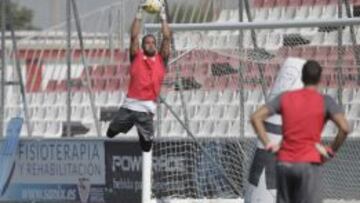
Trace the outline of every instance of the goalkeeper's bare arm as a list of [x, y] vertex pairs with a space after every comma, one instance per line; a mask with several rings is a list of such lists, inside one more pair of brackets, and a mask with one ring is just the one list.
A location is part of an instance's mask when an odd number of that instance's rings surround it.
[[171, 45], [171, 31], [167, 22], [165, 7], [162, 7], [160, 14], [162, 28], [161, 26], [161, 29], [163, 37], [160, 50], [160, 54], [166, 63], [170, 55]]
[[141, 7], [139, 6], [134, 20], [133, 21], [131, 28], [130, 43], [130, 57], [131, 61], [132, 61], [136, 53], [139, 49], [139, 38], [141, 27], [141, 22], [143, 15], [143, 11]]
[[[165, 6], [163, 6], [159, 14], [161, 20], [161, 24], [162, 40], [159, 52], [156, 47], [156, 39], [154, 35], [150, 34], [145, 35], [142, 39], [141, 44], [141, 48], [145, 55], [151, 57], [155, 56], [158, 52], [166, 63], [170, 55], [171, 45], [171, 31], [167, 22], [167, 17], [165, 9]], [[136, 54], [140, 50], [139, 38], [141, 27], [141, 22], [143, 15], [143, 10], [141, 6], [139, 6], [136, 16], [132, 24], [131, 28], [130, 51], [130, 58], [132, 62]]]

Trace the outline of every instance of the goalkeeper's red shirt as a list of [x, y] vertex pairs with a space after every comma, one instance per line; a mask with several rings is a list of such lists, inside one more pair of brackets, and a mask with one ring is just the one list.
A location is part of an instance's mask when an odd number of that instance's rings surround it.
[[329, 96], [323, 95], [313, 89], [307, 88], [302, 88], [304, 89], [286, 92], [276, 98], [268, 103], [267, 106], [272, 113], [277, 113], [281, 114], [282, 120], [282, 127], [283, 139], [277, 156], [277, 160], [289, 162], [300, 162], [321, 163], [321, 157], [315, 146], [315, 144], [320, 142], [321, 134], [327, 119], [330, 115], [342, 112], [342, 108]]
[[131, 64], [130, 71], [130, 82], [127, 95], [130, 98], [141, 100], [152, 101], [156, 100], [160, 93], [161, 85], [163, 81], [165, 73], [165, 65], [161, 55], [157, 53], [155, 56], [151, 57], [145, 55], [141, 49], [135, 55]]

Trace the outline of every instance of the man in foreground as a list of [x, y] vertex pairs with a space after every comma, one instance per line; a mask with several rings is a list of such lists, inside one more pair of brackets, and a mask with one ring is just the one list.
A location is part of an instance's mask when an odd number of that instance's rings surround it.
[[[298, 90], [286, 92], [278, 96], [273, 100], [263, 106], [254, 113], [251, 117], [251, 122], [259, 138], [264, 145], [266, 150], [273, 153], [277, 153], [277, 163], [276, 167], [277, 177], [277, 203], [317, 203], [321, 202], [319, 187], [321, 171], [321, 164], [330, 158], [333, 157], [345, 140], [350, 130], [342, 108], [330, 97], [325, 95], [321, 95], [317, 90], [320, 80], [322, 71], [322, 67], [315, 61], [309, 60], [305, 64], [302, 71], [302, 80], [304, 84], [304, 88]], [[275, 113], [280, 114], [282, 118], [282, 124], [283, 139], [280, 145], [271, 142], [265, 130], [264, 121], [269, 117]], [[334, 122], [339, 130], [338, 134], [330, 146], [324, 146], [320, 144], [321, 138], [321, 133], [328, 119]]]

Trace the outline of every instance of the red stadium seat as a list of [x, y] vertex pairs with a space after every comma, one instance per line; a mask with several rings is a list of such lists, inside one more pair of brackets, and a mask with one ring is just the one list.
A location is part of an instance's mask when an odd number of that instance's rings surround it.
[[229, 78], [228, 85], [227, 89], [234, 90], [238, 90], [239, 88], [239, 76], [237, 75], [233, 75]]
[[303, 6], [311, 6], [315, 4], [317, 0], [303, 0], [302, 5]]
[[92, 86], [93, 90], [97, 91], [101, 91], [105, 89], [106, 81], [108, 80], [104, 79], [101, 79], [97, 78], [93, 80], [92, 79], [93, 87]]
[[210, 90], [214, 89], [215, 86], [214, 83], [215, 80], [214, 77], [207, 77], [204, 82], [203, 86], [205, 89], [206, 90]]
[[56, 89], [54, 90], [59, 91], [66, 91], [67, 89], [67, 81], [66, 80], [62, 80], [56, 84]]
[[345, 49], [344, 58], [346, 59], [350, 59], [354, 60], [355, 55], [353, 47], [346, 47]]
[[337, 4], [338, 2], [338, 0], [329, 0], [328, 4]]
[[316, 51], [316, 58], [322, 60], [326, 59], [325, 60], [328, 58], [331, 47], [323, 46], [319, 46]]
[[332, 47], [330, 47], [330, 51], [328, 57], [328, 58], [332, 59], [336, 59], [338, 54], [338, 48], [334, 46]]
[[125, 65], [121, 64], [122, 65], [117, 65], [116, 68], [116, 77], [121, 76], [125, 76], [129, 74], [128, 72], [129, 68], [129, 65]]
[[253, 2], [253, 6], [256, 8], [258, 8], [263, 7], [264, 3], [264, 0], [254, 0]]
[[120, 79], [116, 78], [112, 78], [108, 80], [107, 79], [105, 87], [105, 91], [115, 91], [120, 89]]
[[105, 68], [104, 66], [96, 66], [94, 70], [95, 71], [92, 71], [91, 77], [94, 78], [99, 78], [103, 77]]
[[[348, 60], [353, 60], [354, 58], [354, 53], [352, 48], [351, 47], [347, 47], [344, 49], [343, 58], [343, 59]], [[329, 54], [329, 58], [336, 59], [337, 59], [338, 55], [338, 51], [339, 52], [337, 47], [335, 45], [333, 48], [332, 46]]]
[[[91, 66], [87, 67], [88, 72], [89, 70], [89, 75], [91, 76], [92, 75], [94, 70], [95, 70], [96, 66], [95, 64], [95, 66]], [[81, 75], [81, 77], [86, 77], [86, 73], [85, 69], [83, 69]]]
[[[181, 69], [181, 75], [186, 77], [187, 76], [193, 76], [194, 74], [194, 68], [193, 64], [184, 64], [180, 67]], [[171, 70], [175, 72], [173, 73], [176, 73], [176, 68], [177, 68], [179, 67], [175, 67]]]
[[51, 91], [55, 91], [57, 86], [57, 82], [59, 81], [54, 80], [50, 80], [47, 85], [46, 87], [46, 91], [50, 92]]
[[289, 53], [289, 48], [287, 47], [281, 47], [278, 51], [276, 55], [282, 59], [287, 57]]
[[347, 67], [356, 67], [356, 64], [354, 59], [345, 58], [343, 61], [343, 62], [342, 66]]
[[315, 59], [315, 56], [317, 47], [313, 46], [309, 47], [304, 47], [302, 54], [302, 57], [308, 59]]
[[71, 90], [74, 91], [85, 91], [87, 87], [85, 86], [87, 85], [82, 82], [82, 79], [78, 78], [76, 79], [72, 79], [72, 83]]
[[302, 0], [289, 0], [289, 6], [293, 6], [298, 7], [302, 5]]
[[118, 66], [114, 65], [108, 65], [110, 66], [106, 66], [106, 68], [105, 68], [103, 77], [106, 78], [111, 78], [115, 76], [116, 72], [116, 67]]
[[222, 77], [217, 77], [215, 81], [214, 82], [214, 86], [215, 90], [219, 90], [223, 91], [224, 90], [228, 87], [229, 81], [229, 77], [227, 76], [220, 76]]
[[288, 54], [288, 56], [299, 57], [303, 56], [302, 55], [302, 47], [293, 47], [295, 48], [290, 48]]
[[126, 92], [128, 89], [128, 87], [130, 83], [130, 77], [126, 76], [128, 77], [123, 77], [121, 81], [121, 89]]
[[276, 5], [277, 6], [283, 7], [287, 7], [289, 4], [289, 0], [277, 0]]
[[360, 0], [353, 0], [353, 3], [351, 4], [358, 6], [360, 6]]
[[315, 3], [317, 5], [328, 5], [329, 1], [330, 0], [316, 0]]
[[265, 67], [265, 75], [272, 76], [276, 74], [277, 70], [277, 68], [278, 64], [266, 64]]
[[276, 0], [264, 0], [264, 2], [263, 6], [266, 7], [270, 7], [270, 8], [275, 6], [275, 4]]
[[198, 64], [194, 69], [194, 75], [208, 75], [209, 71], [209, 64], [207, 63], [201, 63], [203, 64]]

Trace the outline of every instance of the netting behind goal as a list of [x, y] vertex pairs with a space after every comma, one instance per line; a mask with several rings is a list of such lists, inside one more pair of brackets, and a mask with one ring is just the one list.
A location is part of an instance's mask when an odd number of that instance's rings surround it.
[[[360, 143], [358, 130], [359, 122], [360, 93], [358, 89], [360, 68], [357, 58], [358, 46], [352, 43], [350, 28], [346, 27], [342, 29], [318, 26], [321, 28], [254, 29], [255, 42], [252, 39], [250, 30], [243, 30], [243, 38], [239, 37], [240, 31], [178, 32], [174, 34], [177, 59], [170, 64], [162, 92], [162, 96], [170, 109], [162, 103], [157, 113], [157, 135], [153, 155], [168, 160], [173, 160], [171, 170], [161, 169], [161, 163], [156, 163], [153, 169], [153, 197], [159, 199], [232, 199], [243, 198], [248, 184], [247, 179], [250, 166], [256, 146], [256, 138], [249, 122], [249, 116], [256, 108], [265, 103], [269, 91], [284, 60], [289, 56], [318, 60], [324, 68], [321, 86], [322, 92], [330, 95], [343, 105], [354, 131], [335, 159], [324, 166], [323, 195], [325, 199], [352, 199], [359, 200], [360, 177], [359, 168]], [[333, 124], [328, 123], [323, 134], [325, 140], [332, 140], [337, 132]], [[355, 25], [354, 30], [356, 37], [359, 28]], [[184, 125], [190, 130], [186, 132]]]

